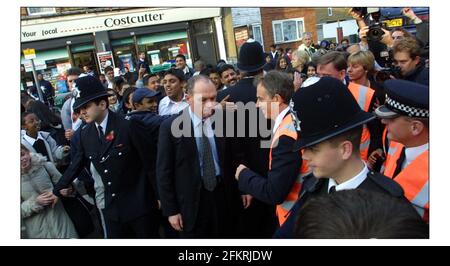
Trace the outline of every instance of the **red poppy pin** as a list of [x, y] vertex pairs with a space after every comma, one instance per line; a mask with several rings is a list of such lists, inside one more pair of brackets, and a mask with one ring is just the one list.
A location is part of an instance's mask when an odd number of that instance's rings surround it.
[[106, 137], [107, 142], [108, 141], [112, 141], [114, 138], [114, 131], [110, 131], [108, 135]]

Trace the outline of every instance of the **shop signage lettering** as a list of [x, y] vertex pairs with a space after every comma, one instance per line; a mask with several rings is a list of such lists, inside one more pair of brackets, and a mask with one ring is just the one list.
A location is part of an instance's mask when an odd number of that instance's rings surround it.
[[[42, 30], [42, 36], [50, 35], [52, 34], [56, 34], [58, 33], [58, 29], [56, 28], [52, 28], [54, 29], [46, 29]], [[24, 38], [25, 37], [32, 37], [36, 36], [36, 32], [22, 32]]]
[[55, 29], [47, 30], [43, 30], [42, 33], [43, 36], [52, 34], [56, 34], [58, 33], [57, 28], [53, 28]]
[[142, 15], [138, 16], [128, 16], [121, 18], [115, 18], [117, 19], [109, 18], [105, 19], [104, 24], [108, 28], [116, 26], [121, 26], [139, 23], [143, 23], [147, 22], [158, 21], [162, 20], [163, 14], [164, 13], [154, 14], [149, 13], [149, 14]]
[[95, 16], [80, 17], [78, 14], [77, 19], [59, 20], [62, 18], [55, 18], [49, 19], [47, 23], [36, 23], [32, 20], [22, 21], [21, 34], [21, 42], [26, 42], [85, 34], [107, 30], [108, 31], [119, 29], [138, 27], [193, 20], [220, 16], [220, 8], [171, 8], [145, 9], [134, 10], [111, 14], [111, 13], [104, 14], [100, 13]]

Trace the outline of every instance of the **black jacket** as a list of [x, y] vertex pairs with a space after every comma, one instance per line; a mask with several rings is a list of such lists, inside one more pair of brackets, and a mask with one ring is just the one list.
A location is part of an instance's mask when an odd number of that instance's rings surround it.
[[[158, 189], [161, 201], [162, 212], [164, 216], [171, 216], [181, 213], [183, 221], [183, 230], [187, 232], [191, 231], [194, 227], [197, 219], [202, 185], [200, 166], [198, 155], [198, 151], [191, 120], [189, 113], [185, 108], [185, 111], [171, 117], [163, 122], [160, 127], [158, 146], [157, 164], [156, 168]], [[189, 121], [191, 130], [191, 135], [178, 137], [173, 135], [171, 128], [173, 123], [178, 117], [184, 121]], [[223, 137], [215, 137], [220, 166], [223, 178], [225, 178], [223, 165], [225, 145]], [[189, 126], [183, 122], [179, 124], [180, 133], [184, 129], [189, 131]], [[223, 179], [220, 182], [227, 183]]]
[[98, 132], [95, 123], [90, 123], [82, 128], [80, 141], [77, 144], [77, 152], [70, 166], [55, 186], [53, 193], [58, 196], [61, 196], [59, 190], [68, 187], [71, 182], [75, 179], [84, 167], [90, 170], [90, 162], [94, 165], [101, 177], [105, 188], [105, 206], [104, 213], [109, 219], [120, 222], [126, 222], [131, 221], [157, 209], [157, 203], [155, 193], [151, 186], [150, 178], [148, 174], [150, 171], [148, 162], [150, 157], [148, 152], [152, 144], [148, 142], [143, 134], [144, 130], [142, 124], [132, 121], [126, 120], [117, 114], [109, 111], [107, 126], [105, 133], [106, 139], [101, 143], [98, 137]]
[[407, 80], [419, 83], [425, 85], [429, 86], [429, 69], [425, 67], [425, 64], [423, 60], [421, 59], [420, 63], [417, 66], [412, 73], [409, 74], [404, 77], [405, 80]]
[[272, 149], [272, 169], [267, 172], [267, 177], [263, 177], [249, 169], [245, 169], [240, 173], [238, 184], [241, 191], [245, 192], [266, 203], [271, 205], [275, 205], [283, 203], [297, 179], [302, 163], [300, 152], [293, 152], [292, 148], [295, 142], [293, 138], [286, 136], [281, 136], [278, 140], [278, 145]]
[[[238, 165], [242, 163], [260, 175], [267, 177], [269, 157], [269, 148], [261, 148], [261, 141], [270, 141], [270, 135], [263, 137], [258, 130], [255, 138], [250, 134], [249, 123], [250, 120], [248, 111], [246, 111], [245, 124], [245, 137], [235, 137], [228, 140], [233, 158], [233, 165], [229, 166], [232, 169], [236, 169]], [[247, 104], [251, 102], [256, 104], [256, 88], [253, 84], [254, 78], [244, 78], [235, 85], [218, 92], [217, 101], [219, 102], [228, 95], [231, 97], [226, 101]], [[236, 136], [241, 125], [237, 125], [238, 120], [237, 117], [238, 111], [230, 114], [234, 116], [234, 128], [235, 132], [234, 136]], [[256, 119], [257, 127], [259, 129], [260, 116], [263, 116], [262, 112], [257, 107], [256, 111], [257, 117], [251, 119]], [[265, 125], [270, 131], [270, 120], [262, 120], [268, 124]], [[226, 115], [230, 115], [228, 111]]]
[[[294, 232], [296, 223], [296, 219], [301, 208], [310, 197], [317, 195], [324, 195], [328, 193], [328, 185], [329, 179], [322, 178], [318, 179], [311, 174], [306, 177], [303, 183], [301, 191], [298, 199], [292, 208], [286, 221], [274, 234], [274, 238], [294, 238]], [[404, 192], [400, 185], [391, 179], [378, 173], [373, 172], [369, 172], [366, 179], [359, 185], [357, 189], [364, 189], [370, 191], [382, 193], [391, 195], [397, 198], [404, 198]]]
[[171, 116], [165, 115], [161, 116], [156, 113], [155, 113], [148, 111], [134, 111], [129, 113], [125, 116], [125, 119], [138, 121], [145, 125], [145, 132], [146, 136], [150, 137], [152, 142], [157, 143], [158, 138], [159, 128], [162, 122]]

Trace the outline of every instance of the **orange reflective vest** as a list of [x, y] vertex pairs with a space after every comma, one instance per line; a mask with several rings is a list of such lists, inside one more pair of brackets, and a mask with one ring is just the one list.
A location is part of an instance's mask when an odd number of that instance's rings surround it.
[[[298, 172], [299, 172], [298, 176], [293, 186], [285, 199], [283, 203], [279, 204], [276, 209], [280, 225], [281, 225], [286, 221], [288, 214], [290, 210], [297, 200], [299, 193], [301, 189], [301, 185], [303, 180], [303, 177], [310, 173], [309, 169], [306, 163], [302, 163], [302, 165]], [[291, 114], [287, 114], [283, 119], [276, 131], [271, 144], [269, 156], [269, 170], [273, 169], [272, 168], [272, 150], [274, 146], [278, 144], [278, 139], [282, 136], [287, 136], [296, 140], [298, 137], [297, 132], [295, 129], [293, 120]]]
[[402, 186], [406, 197], [418, 212], [425, 222], [429, 223], [429, 154], [428, 150], [422, 153], [396, 176], [393, 176], [396, 167], [396, 163], [401, 154], [403, 147], [403, 145], [397, 142], [391, 140], [386, 159], [384, 175], [393, 179]]
[[[354, 97], [357, 101], [361, 109], [365, 111], [365, 112], [369, 112], [369, 108], [375, 91], [368, 87], [352, 82], [348, 83], [348, 88]], [[368, 154], [370, 143], [370, 133], [366, 125], [364, 125], [361, 140], [360, 148], [360, 152], [361, 158], [365, 161], [367, 161], [369, 154]]]

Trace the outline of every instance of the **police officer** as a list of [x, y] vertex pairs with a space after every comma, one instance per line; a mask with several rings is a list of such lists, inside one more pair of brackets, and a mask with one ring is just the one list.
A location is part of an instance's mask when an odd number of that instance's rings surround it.
[[[303, 159], [308, 165], [312, 171], [312, 175], [307, 176], [303, 182], [299, 198], [291, 210], [291, 214], [281, 228], [275, 233], [275, 237], [284, 238], [293, 237], [295, 223], [299, 209], [311, 197], [330, 194], [336, 191], [352, 189], [362, 189], [387, 194], [406, 201], [403, 197], [403, 190], [396, 182], [382, 175], [370, 171], [360, 156], [359, 146], [362, 130], [364, 124], [375, 119], [375, 115], [362, 111], [355, 99], [343, 83], [336, 79], [329, 77], [321, 77], [317, 82], [298, 91], [293, 95], [294, 110], [298, 118], [297, 122], [300, 126], [300, 137], [294, 145], [295, 150], [303, 149]], [[410, 204], [404, 205], [413, 208]]]
[[75, 97], [74, 110], [80, 110], [87, 123], [81, 130], [80, 140], [77, 144], [77, 152], [68, 169], [55, 186], [53, 193], [58, 196], [70, 196], [67, 189], [83, 168], [88, 168], [94, 180], [95, 194], [95, 202], [100, 211], [105, 238], [153, 238], [158, 237], [158, 219], [156, 215], [157, 203], [154, 191], [150, 183], [148, 164], [149, 158], [148, 150], [150, 145], [140, 133], [145, 132], [137, 122], [132, 120], [126, 120], [108, 109], [108, 93], [99, 80], [91, 76], [86, 76], [75, 80], [73, 89]]
[[413, 205], [424, 220], [428, 222], [429, 218], [429, 159], [428, 155], [429, 149], [429, 87], [415, 82], [400, 80], [389, 80], [384, 83], [387, 95], [385, 104], [376, 109], [375, 113], [387, 127], [387, 137], [390, 141], [383, 174], [393, 179], [401, 185], [405, 192], [406, 197]]

